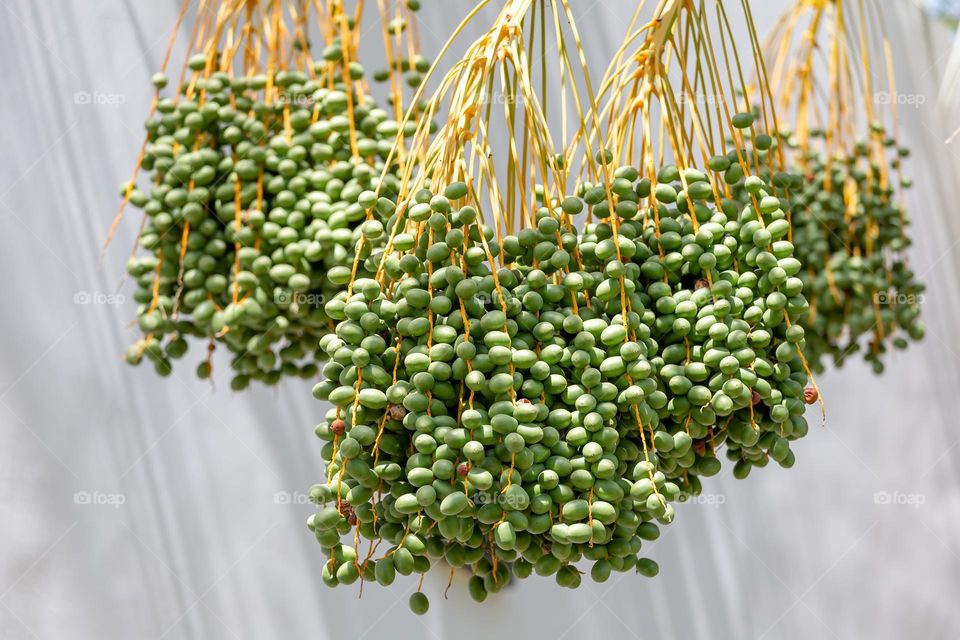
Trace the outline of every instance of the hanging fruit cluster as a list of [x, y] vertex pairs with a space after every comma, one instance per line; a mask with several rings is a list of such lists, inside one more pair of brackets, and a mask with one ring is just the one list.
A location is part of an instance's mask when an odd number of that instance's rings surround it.
[[[924, 288], [907, 264], [908, 223], [902, 204], [904, 148], [897, 142], [894, 108], [885, 113], [875, 101], [872, 51], [887, 44], [869, 25], [882, 24], [872, 3], [858, 3], [854, 22], [844, 0], [800, 1], [773, 34], [780, 46], [769, 77], [747, 3], [658, 0], [652, 11], [641, 1], [596, 94], [569, 0], [507, 0], [493, 24], [423, 99], [433, 68], [419, 52], [414, 0], [378, 1], [387, 66], [372, 77], [389, 85], [386, 108], [371, 97], [357, 54], [362, 1], [350, 12], [341, 0], [201, 0], [190, 37], [191, 51], [175, 83], [161, 71], [137, 171], [122, 196], [145, 214], [137, 249], [129, 262], [142, 336], [126, 355], [132, 365], [148, 359], [163, 376], [194, 340], [208, 345], [197, 374], [209, 378], [217, 345], [232, 353], [233, 389], [290, 376], [321, 379], [312, 392], [331, 406], [317, 428], [327, 478], [309, 491], [319, 508], [307, 523], [326, 556], [321, 579], [332, 586], [421, 574], [409, 606], [421, 615], [429, 608], [421, 578], [437, 561], [470, 571], [469, 592], [478, 601], [535, 572], [571, 589], [581, 585], [583, 559], [597, 582], [627, 570], [653, 577], [659, 567], [643, 550], [676, 515], [674, 505], [701, 493], [704, 479], [721, 473], [725, 457], [738, 479], [771, 463], [793, 467], [791, 443], [807, 435], [806, 406], [823, 401], [812, 375], [831, 359], [840, 364], [867, 342], [866, 359], [880, 372], [886, 351], [923, 336], [918, 303]], [[490, 0], [480, 0], [454, 32], [444, 52]], [[820, 105], [814, 76], [828, 76], [831, 95]], [[308, 36], [315, 22], [324, 43], [315, 57]], [[816, 50], [830, 53], [821, 71]]]
[[[363, 192], [378, 188], [383, 198], [396, 197], [398, 162], [385, 163], [400, 127], [365, 89], [363, 68], [357, 61], [358, 17], [347, 15], [340, 1], [316, 6], [326, 45], [317, 60], [311, 58], [308, 38], [310, 2], [202, 2], [191, 39], [196, 43], [171, 96], [161, 94], [169, 82], [165, 73], [156, 75], [156, 115], [146, 122], [148, 136], [140, 165], [149, 177], [150, 188], [125, 187], [125, 199], [146, 213], [138, 244], [146, 253], [131, 258], [127, 270], [137, 283], [138, 325], [144, 336], [128, 351], [127, 360], [135, 364], [148, 357], [162, 376], [171, 373], [172, 360], [184, 355], [192, 338], [208, 342], [209, 353], [220, 343], [233, 354], [231, 387], [242, 390], [252, 379], [272, 384], [284, 376], [314, 377], [317, 373], [318, 340], [334, 327], [323, 306], [349, 281], [359, 234], [374, 238], [375, 219], [361, 229], [368, 203], [359, 200]], [[202, 377], [210, 376], [212, 359], [205, 353], [196, 372]]]
[[[450, 97], [450, 116], [431, 145], [422, 129], [413, 138], [413, 149], [426, 148], [421, 173], [402, 175], [400, 196], [387, 221], [389, 241], [360, 264], [375, 277], [358, 277], [325, 308], [338, 325], [320, 344], [330, 359], [313, 393], [334, 405], [315, 432], [323, 440], [329, 478], [310, 492], [323, 507], [307, 522], [328, 556], [322, 576], [330, 586], [368, 579], [389, 586], [397, 574], [426, 573], [435, 559], [470, 568], [469, 593], [478, 600], [531, 573], [555, 576], [560, 586], [575, 587], [582, 581], [577, 561], [592, 560], [591, 577], [602, 582], [615, 570], [655, 575], [658, 566], [640, 551], [674, 516], [673, 502], [701, 492], [700, 478], [720, 472], [719, 449], [724, 446], [739, 478], [772, 459], [787, 467], [794, 464], [789, 442], [806, 434], [805, 407], [818, 397], [802, 354], [806, 335], [797, 321], [808, 309], [781, 199], [799, 178], [780, 173], [768, 183], [745, 160], [773, 143], [758, 133], [749, 152], [744, 131], [762, 126], [751, 113], [713, 114], [736, 141], [722, 153], [694, 158], [686, 141], [650, 137], [650, 103], [659, 100], [671, 117], [664, 128], [696, 138], [699, 118], [670, 108], [676, 99], [667, 85], [670, 34], [700, 27], [696, 13], [669, 1], [623, 45], [636, 49], [626, 63], [616, 60], [605, 86], [611, 91], [605, 111], [576, 109], [581, 124], [570, 147], [558, 150], [550, 138], [545, 99], [532, 89], [523, 31], [529, 26], [531, 52], [538, 20], [556, 33], [561, 64], [571, 62], [559, 24], [573, 19], [563, 1], [548, 19], [544, 2], [514, 0], [442, 85], [460, 89]], [[490, 99], [488, 87], [517, 88], [503, 97], [508, 177], [499, 181], [491, 158], [493, 118], [480, 110]], [[582, 157], [584, 181], [574, 194], [565, 194], [577, 145], [601, 140], [609, 150]], [[413, 610], [422, 614], [429, 603], [419, 589], [410, 599]], [[738, 188], [750, 194], [749, 205], [733, 199]], [[703, 149], [719, 150], [714, 138], [700, 140]], [[678, 164], [656, 166], [668, 151]], [[716, 54], [704, 53], [704, 64], [716, 65]], [[442, 87], [428, 108], [447, 98]], [[363, 558], [360, 538], [371, 541]], [[640, 79], [632, 91], [624, 78]], [[353, 531], [353, 545], [340, 539]]]
[[902, 161], [910, 152], [897, 142], [897, 98], [890, 51], [884, 32], [883, 17], [879, 3], [841, 0], [796, 1], [770, 36], [773, 47], [771, 82], [780, 102], [778, 112], [796, 125], [781, 132], [791, 170], [805, 176], [810, 188], [797, 192], [789, 204], [798, 259], [805, 265], [801, 275], [812, 309], [801, 322], [807, 330], [809, 355], [815, 370], [822, 370], [830, 360], [838, 365], [860, 350], [877, 373], [883, 372], [885, 354], [893, 347], [902, 349], [925, 334], [919, 315], [924, 286], [907, 262], [906, 250], [910, 247], [909, 220], [903, 206], [903, 190], [912, 184], [903, 173]]

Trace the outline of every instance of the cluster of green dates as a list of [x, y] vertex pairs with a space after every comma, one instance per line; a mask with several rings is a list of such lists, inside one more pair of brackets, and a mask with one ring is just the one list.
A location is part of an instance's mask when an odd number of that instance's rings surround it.
[[[787, 132], [781, 138], [790, 141], [791, 154], [807, 174], [806, 184], [788, 199], [797, 254], [805, 269], [800, 275], [812, 309], [800, 320], [808, 335], [806, 354], [814, 371], [821, 373], [830, 362], [838, 366], [860, 351], [877, 374], [884, 371], [884, 358], [891, 348], [904, 349], [924, 336], [925, 330], [919, 315], [925, 287], [908, 263], [906, 253], [910, 246], [909, 220], [899, 199], [900, 190], [912, 186], [909, 178], [901, 178], [902, 160], [909, 155], [909, 149], [898, 147], [879, 125], [872, 127], [869, 141], [860, 142], [848, 153], [827, 158], [821, 150], [824, 132], [814, 131], [812, 149], [804, 154]], [[881, 146], [888, 166], [879, 166], [874, 145]], [[748, 195], [740, 192], [741, 202]]]
[[[377, 188], [386, 196], [397, 191], [396, 167], [391, 167], [381, 185], [379, 180], [400, 128], [368, 94], [361, 97], [342, 79], [361, 80], [364, 69], [353, 62], [333, 85], [319, 77], [343, 55], [335, 41], [311, 70], [278, 71], [271, 80], [264, 75], [232, 76], [219, 71], [200, 78], [189, 95], [185, 84], [177, 96], [160, 99], [156, 117], [145, 123], [149, 136], [143, 162], [152, 187], [132, 190], [129, 201], [147, 214], [139, 240], [142, 253], [128, 262], [128, 272], [135, 282], [139, 327], [145, 337], [129, 349], [127, 360], [134, 365], [146, 357], [162, 376], [171, 373], [172, 360], [184, 355], [192, 338], [226, 346], [232, 354], [233, 389], [243, 389], [254, 379], [271, 385], [285, 376], [311, 378], [317, 375], [318, 341], [335, 327], [323, 308], [347, 283], [369, 207], [359, 196]], [[207, 60], [203, 55], [190, 58], [189, 67], [200, 73]], [[196, 371], [201, 378], [211, 375], [206, 352]], [[270, 83], [280, 93], [268, 102], [263, 98]], [[166, 76], [158, 75], [153, 80], [160, 89], [167, 84]]]
[[[327, 556], [322, 579], [331, 586], [363, 579], [389, 586], [398, 574], [426, 573], [435, 560], [470, 569], [469, 592], [479, 602], [514, 579], [537, 573], [573, 589], [581, 583], [579, 564], [589, 560], [591, 578], [603, 582], [614, 572], [634, 571], [653, 577], [659, 567], [641, 551], [674, 517], [674, 505], [701, 493], [701, 478], [721, 472], [721, 447], [739, 478], [772, 460], [788, 468], [794, 461], [789, 442], [805, 435], [804, 329], [796, 322], [809, 309], [777, 187], [744, 173], [733, 154], [712, 158], [709, 174], [666, 166], [653, 183], [631, 167], [618, 168], [610, 185], [584, 185], [576, 196], [539, 207], [535, 227], [498, 239], [468, 200], [464, 183], [453, 183], [436, 193], [424, 189], [387, 216], [389, 229], [403, 216], [406, 232], [394, 234], [391, 251], [370, 257], [383, 265], [383, 279], [359, 278], [325, 307], [338, 326], [320, 342], [329, 359], [314, 395], [333, 404], [317, 431], [329, 480], [310, 489], [320, 508], [307, 522]], [[383, 553], [373, 560], [340, 538], [355, 531], [362, 539], [385, 541]], [[740, 186], [754, 196], [757, 206], [714, 198], [724, 183]], [[570, 221], [589, 207], [596, 222], [577, 230]], [[427, 610], [427, 597], [418, 591], [409, 603], [416, 613]]]

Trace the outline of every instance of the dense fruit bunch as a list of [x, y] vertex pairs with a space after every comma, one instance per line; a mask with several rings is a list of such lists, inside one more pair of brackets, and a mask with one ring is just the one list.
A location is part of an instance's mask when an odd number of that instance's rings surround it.
[[[802, 159], [806, 184], [803, 189], [795, 189], [785, 205], [792, 214], [793, 240], [804, 269], [800, 274], [811, 311], [800, 320], [807, 332], [807, 355], [814, 370], [822, 371], [829, 360], [840, 366], [868, 342], [864, 356], [878, 374], [884, 370], [883, 358], [891, 346], [901, 349], [908, 347], [908, 339], [920, 340], [924, 335], [919, 306], [925, 288], [907, 263], [906, 252], [910, 245], [908, 230], [909, 221], [897, 197], [900, 187], [910, 187], [909, 179], [899, 180], [901, 158], [908, 156], [908, 151], [897, 146], [878, 126], [870, 134], [881, 142], [890, 158], [888, 167], [877, 166], [867, 142], [858, 143], [849, 155], [838, 155], [828, 159], [819, 151], [808, 151]], [[880, 175], [884, 171], [888, 173], [887, 186], [883, 186]], [[823, 133], [814, 132], [814, 140], [822, 141]], [[738, 198], [744, 202], [749, 194], [741, 191]], [[793, 153], [801, 154], [794, 143]]]
[[[870, 338], [864, 357], [878, 374], [883, 371], [883, 357], [891, 345], [902, 350], [908, 346], [908, 339], [919, 340], [925, 335], [918, 308], [924, 289], [906, 260], [906, 252], [911, 243], [908, 234], [909, 222], [896, 194], [900, 159], [908, 154], [906, 149], [895, 149], [893, 140], [886, 141], [894, 156], [889, 167], [890, 185], [881, 187], [880, 168], [871, 162], [866, 143], [858, 144], [849, 156], [833, 158], [828, 164], [821, 154], [811, 152], [806, 160], [813, 180], [809, 189], [802, 192], [795, 205], [794, 232], [801, 259], [807, 268], [805, 282], [812, 311], [806, 320], [812, 356], [833, 359], [837, 364], [861, 349], [863, 338]], [[875, 130], [874, 135], [883, 136], [882, 130]]]
[[[262, 99], [269, 80], [264, 74], [237, 78], [219, 72], [199, 80], [191, 95], [185, 85], [178, 98], [164, 98], [158, 105], [159, 117], [146, 122], [149, 138], [143, 165], [154, 185], [148, 192], [134, 191], [130, 201], [147, 214], [139, 245], [148, 253], [131, 260], [127, 269], [137, 284], [139, 327], [147, 337], [129, 349], [128, 360], [137, 364], [145, 354], [163, 375], [171, 371], [171, 359], [183, 356], [191, 336], [226, 345], [234, 355], [232, 387], [242, 389], [253, 379], [274, 384], [282, 375], [315, 376], [318, 339], [334, 327], [322, 306], [348, 282], [358, 240], [370, 203], [360, 202], [361, 193], [375, 189], [399, 126], [367, 95], [361, 97], [339, 81], [330, 86], [301, 71], [278, 71], [271, 81], [279, 90], [279, 98], [267, 103]], [[340, 54], [334, 43], [315, 66], [318, 73]], [[348, 66], [352, 81], [361, 79], [363, 70], [356, 63]], [[396, 180], [390, 173], [381, 193], [395, 192]], [[210, 374], [207, 358], [197, 369], [202, 378]], [[190, 60], [192, 69], [202, 69], [204, 56]], [[377, 237], [374, 219], [367, 233]], [[154, 81], [162, 87], [167, 80], [159, 75]]]
[[[794, 462], [788, 442], [806, 434], [805, 401], [812, 400], [802, 359], [803, 329], [794, 323], [807, 309], [783, 210], [770, 185], [732, 165], [733, 154], [712, 159], [712, 174], [664, 168], [654, 186], [631, 167], [619, 168], [607, 187], [584, 186], [581, 195], [536, 212], [536, 226], [499, 241], [465, 199], [466, 185], [454, 182], [440, 196], [424, 190], [404, 206], [417, 231], [395, 235], [390, 252], [370, 258], [383, 262], [384, 279], [361, 278], [326, 307], [338, 328], [320, 342], [330, 359], [314, 395], [335, 405], [318, 428], [329, 478], [310, 492], [323, 506], [307, 523], [329, 556], [322, 576], [330, 586], [363, 578], [390, 585], [396, 574], [425, 573], [436, 558], [455, 566], [472, 565], [471, 596], [480, 601], [515, 577], [554, 575], [561, 586], [580, 585], [579, 559], [592, 560], [591, 577], [602, 582], [615, 570], [656, 574], [656, 563], [640, 555], [642, 542], [659, 536], [659, 525], [673, 520], [673, 502], [700, 491], [699, 477], [719, 472], [718, 450], [724, 443], [738, 477], [771, 458], [788, 467]], [[340, 537], [355, 528], [358, 536], [392, 545], [378, 560], [360, 558]], [[742, 185], [756, 198], [757, 207], [715, 200], [723, 182]], [[587, 205], [599, 221], [578, 233], [568, 221]], [[427, 609], [425, 595], [417, 593], [410, 604], [417, 613]]]
[[[672, 451], [664, 435], [657, 442], [658, 468], [670, 477], [688, 478], [690, 494], [700, 493], [697, 477], [713, 475], [721, 468], [715, 450], [724, 443], [736, 477], [745, 477], [753, 466], [765, 466], [771, 458], [787, 468], [795, 461], [788, 442], [806, 434], [805, 404], [815, 400], [815, 390], [805, 388], [808, 378], [802, 354], [806, 334], [798, 322], [808, 308], [800, 278], [801, 264], [786, 236], [789, 229], [780, 199], [770, 194], [774, 189], [755, 176], [745, 177], [733, 154], [713, 158], [710, 163], [726, 184], [743, 185], [757, 204], [744, 206], [724, 199], [720, 211], [712, 207], [713, 189], [707, 176], [695, 170], [684, 171], [685, 192], [676, 168], [661, 170], [653, 196], [658, 202], [656, 214], [621, 222], [618, 235], [630, 254], [628, 281], [642, 284], [645, 295], [640, 295], [645, 323], [651, 328], [651, 359], [660, 387], [645, 398], [656, 411], [667, 434], [686, 433], [694, 439], [692, 451]], [[588, 230], [582, 247], [586, 264], [611, 264], [611, 228], [604, 224]], [[642, 199], [652, 188], [646, 179], [635, 182], [638, 173], [631, 168], [618, 170], [612, 189], [620, 195], [619, 210], [629, 209], [629, 188]], [[587, 202], [597, 200], [602, 194], [586, 191]], [[688, 199], [694, 201], [692, 217]]]
[[[656, 389], [645, 343], [634, 336], [644, 330], [639, 313], [621, 314], [608, 295], [617, 279], [575, 270], [578, 235], [560, 227], [559, 210], [540, 209], [537, 229], [495, 243], [493, 230], [478, 222], [475, 208], [451, 204], [465, 195], [466, 186], [457, 182], [440, 197], [421, 191], [409, 213], [411, 220], [426, 222], [419, 236], [399, 234], [393, 246], [404, 254], [386, 257], [387, 287], [367, 278], [356, 281], [353, 294], [328, 304], [328, 313], [342, 318], [335, 333], [322, 341], [331, 359], [315, 392], [335, 404], [329, 420], [318, 427], [334, 479], [314, 489], [318, 498], [342, 498], [310, 520], [319, 540], [334, 553], [323, 574], [327, 583], [350, 583], [358, 577], [358, 563], [336, 559], [354, 551], [338, 544], [340, 531], [356, 521], [364, 538], [385, 538], [397, 546], [384, 558], [368, 565], [369, 577], [389, 585], [395, 570], [403, 574], [429, 569], [428, 556], [445, 557], [452, 566], [475, 564], [479, 568], [470, 590], [479, 599], [507, 583], [510, 560], [516, 575], [555, 574], [562, 585], [577, 586], [581, 575], [569, 562], [584, 556], [596, 560], [595, 577], [604, 578], [613, 570], [657, 571], [653, 561], [638, 558], [642, 537], [657, 537], [656, 521], [669, 522], [680, 487], [665, 480], [645, 454], [638, 420], [650, 427], [656, 416], [643, 397]], [[491, 257], [502, 253], [503, 268], [491, 269]], [[693, 444], [680, 435], [678, 449]]]

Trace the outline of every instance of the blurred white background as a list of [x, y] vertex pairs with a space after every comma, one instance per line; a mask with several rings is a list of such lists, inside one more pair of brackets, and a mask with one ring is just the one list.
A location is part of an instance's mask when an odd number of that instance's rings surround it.
[[[216, 370], [216, 386], [193, 379], [191, 365], [162, 380], [147, 366], [131, 370], [120, 358], [136, 335], [131, 286], [117, 287], [139, 223], [135, 211], [125, 220], [102, 265], [99, 251], [118, 202], [117, 191], [133, 167], [151, 95], [149, 76], [159, 68], [180, 0], [0, 0], [0, 222], [0, 329], [0, 637], [7, 638], [414, 638], [700, 638], [768, 639], [957, 638], [960, 633], [960, 433], [955, 416], [960, 386], [960, 216], [960, 151], [942, 142], [960, 123], [937, 105], [940, 81], [951, 52], [952, 33], [909, 0], [886, 0], [901, 92], [918, 98], [900, 111], [903, 136], [916, 153], [909, 167], [917, 183], [909, 197], [917, 241], [913, 264], [931, 285], [923, 308], [929, 331], [925, 342], [893, 357], [886, 377], [878, 378], [857, 362], [823, 379], [829, 420], [796, 446], [797, 466], [790, 472], [768, 467], [742, 483], [725, 476], [705, 483], [706, 504], [686, 505], [647, 553], [662, 565], [658, 579], [626, 575], [571, 592], [535, 576], [478, 606], [467, 598], [462, 575], [444, 602], [445, 575], [430, 575], [425, 585], [433, 604], [423, 619], [409, 614], [406, 601], [416, 582], [399, 580], [390, 590], [367, 585], [361, 601], [355, 587], [329, 590], [319, 581], [322, 556], [304, 522], [311, 509], [303, 494], [323, 473], [313, 427], [324, 411], [304, 383], [232, 394], [225, 365]], [[633, 3], [623, 0], [573, 0], [574, 8], [597, 78], [619, 42]], [[464, 0], [424, 0], [422, 35], [429, 55], [473, 4]], [[766, 0], [752, 3], [762, 33], [787, 2]], [[372, 48], [380, 47], [376, 28], [368, 33]]]

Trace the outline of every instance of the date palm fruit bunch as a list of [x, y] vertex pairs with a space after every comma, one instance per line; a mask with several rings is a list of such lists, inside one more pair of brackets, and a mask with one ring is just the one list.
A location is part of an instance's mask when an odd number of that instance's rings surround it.
[[[659, 388], [645, 398], [657, 412], [666, 435], [686, 434], [694, 442], [690, 450], [673, 451], [664, 434], [654, 439], [659, 459], [658, 468], [694, 495], [700, 492], [699, 476], [712, 476], [721, 469], [716, 453], [723, 444], [736, 477], [745, 477], [754, 466], [764, 467], [772, 460], [787, 468], [795, 463], [789, 443], [807, 434], [806, 404], [812, 400], [804, 359], [805, 331], [797, 322], [809, 308], [798, 275], [803, 268], [788, 237], [789, 225], [772, 185], [755, 175], [746, 175], [738, 162], [738, 151], [710, 158], [710, 173], [666, 165], [658, 173], [654, 184], [629, 165], [617, 169], [609, 189], [614, 195], [617, 235], [626, 249], [615, 253], [613, 225], [604, 186], [586, 186], [584, 195], [598, 224], [586, 226], [582, 248], [585, 264], [625, 264], [629, 282], [637, 284], [635, 310], [640, 308], [652, 331], [651, 362]], [[717, 208], [713, 196], [730, 187], [747, 189], [756, 204], [743, 204], [725, 197]]]
[[[582, 240], [563, 220], [563, 206], [538, 208], [535, 227], [496, 241], [494, 229], [482, 223], [474, 206], [463, 203], [468, 186], [457, 181], [438, 194], [422, 189], [409, 204], [408, 216], [420, 225], [420, 234], [398, 233], [384, 262], [385, 281], [358, 278], [350, 291], [327, 304], [327, 312], [338, 321], [336, 332], [321, 340], [330, 360], [314, 393], [334, 405], [317, 430], [330, 479], [312, 490], [317, 499], [329, 502], [309, 522], [320, 544], [331, 553], [323, 575], [327, 584], [350, 584], [363, 572], [367, 579], [390, 585], [396, 573], [427, 572], [432, 560], [445, 559], [453, 567], [476, 564], [469, 591], [479, 600], [504, 586], [512, 575], [555, 575], [559, 585], [576, 587], [582, 578], [573, 563], [583, 558], [593, 560], [593, 577], [604, 580], [614, 570], [656, 574], [656, 563], [640, 555], [642, 541], [656, 538], [659, 524], [669, 522], [682, 487], [658, 471], [652, 438], [696, 461], [689, 435], [659, 431], [657, 413], [648, 402], [660, 387], [650, 360], [656, 353], [651, 314], [622, 311], [620, 288], [632, 285], [623, 262], [589, 270], [577, 266]], [[355, 526], [360, 536], [392, 545], [380, 559], [357, 561], [356, 549], [339, 544], [340, 535]], [[564, 207], [583, 207], [581, 200], [568, 198]]]
[[[783, 173], [775, 108], [766, 85], [745, 97], [742, 69], [750, 68], [746, 59], [729, 64], [736, 74], [722, 68], [738, 52], [714, 49], [714, 43], [732, 39], [733, 9], [716, 4], [717, 22], [706, 22], [683, 2], [661, 1], [657, 17], [630, 35], [615, 56], [603, 84], [602, 134], [608, 153], [586, 169], [591, 178], [580, 190], [590, 208], [587, 220], [599, 220], [607, 238], [626, 236], [640, 247], [632, 257], [631, 278], [646, 295], [639, 301], [652, 317], [658, 357], [651, 359], [661, 386], [659, 395], [647, 398], [670, 433], [685, 432], [693, 438], [698, 460], [691, 475], [689, 455], [683, 463], [666, 460], [659, 465], [668, 478], [689, 478], [690, 494], [699, 493], [699, 477], [716, 474], [722, 465], [714, 454], [722, 445], [738, 479], [772, 461], [789, 468], [796, 462], [789, 443], [807, 434], [805, 406], [821, 400], [805, 356], [808, 335], [800, 322], [810, 310], [801, 276], [804, 266], [791, 235], [789, 196], [806, 186], [804, 177]], [[699, 33], [704, 46], [693, 51], [673, 36]], [[748, 11], [743, 17], [752, 51], [759, 45]], [[763, 63], [754, 57], [755, 73], [762, 76]], [[609, 260], [609, 246], [598, 259]]]
[[[674, 503], [701, 490], [701, 478], [718, 474], [723, 446], [737, 478], [773, 460], [788, 468], [795, 462], [789, 443], [806, 434], [805, 406], [818, 398], [802, 354], [806, 335], [797, 321], [808, 309], [780, 196], [785, 190], [750, 169], [746, 130], [765, 128], [748, 112], [731, 116], [735, 145], [704, 160], [700, 171], [691, 158], [653, 168], [665, 155], [646, 143], [635, 166], [625, 143], [633, 133], [675, 129], [630, 125], [630, 115], [650, 116], [649, 102], [618, 94], [602, 112], [591, 106], [570, 148], [555, 154], [524, 64], [523, 18], [532, 3], [513, 0], [490, 33], [475, 44], [445, 85], [462, 87], [447, 124], [427, 150], [423, 174], [401, 180], [401, 196], [386, 223], [390, 239], [362, 265], [374, 277], [358, 277], [325, 308], [338, 325], [320, 344], [330, 357], [314, 395], [333, 404], [317, 428], [327, 479], [310, 490], [318, 509], [307, 521], [326, 556], [322, 579], [332, 587], [366, 580], [389, 586], [398, 575], [424, 574], [439, 562], [472, 570], [467, 587], [477, 602], [534, 572], [575, 589], [586, 570], [601, 583], [614, 572], [658, 573], [643, 547], [674, 519]], [[682, 19], [699, 30], [699, 13], [668, 1], [661, 15], [640, 30], [650, 37], [627, 65], [618, 60], [609, 87], [630, 87], [616, 76], [653, 77], [645, 96], [664, 95], [667, 70], [656, 66], [673, 26]], [[523, 103], [525, 120], [506, 151], [511, 180], [497, 181], [486, 143], [489, 120], [473, 128], [487, 85], [516, 86], [520, 96], [505, 96], [505, 105]], [[573, 146], [600, 139], [610, 144], [611, 150], [583, 156], [585, 178], [573, 196], [564, 193]], [[482, 70], [498, 54], [517, 67], [518, 81], [498, 83]], [[538, 150], [531, 176], [515, 153], [525, 148]], [[425, 613], [430, 603], [419, 587], [409, 602], [415, 613]], [[612, 117], [609, 136], [588, 123]], [[751, 195], [748, 205], [733, 198], [737, 187]]]
[[[283, 3], [264, 3], [249, 14], [251, 3], [224, 1], [216, 17], [226, 25], [235, 25], [234, 38], [203, 42], [205, 49], [190, 56], [173, 96], [159, 95], [169, 82], [164, 73], [153, 77], [158, 93], [155, 116], [146, 122], [148, 136], [141, 163], [151, 186], [124, 193], [146, 216], [138, 243], [143, 252], [129, 261], [128, 272], [137, 284], [138, 325], [145, 336], [128, 350], [127, 361], [135, 365], [145, 357], [165, 376], [194, 340], [208, 343], [196, 372], [201, 378], [211, 375], [211, 352], [221, 344], [232, 354], [232, 389], [244, 389], [252, 379], [273, 385], [284, 376], [311, 378], [317, 374], [318, 340], [334, 327], [323, 307], [349, 280], [362, 224], [371, 240], [362, 251], [369, 252], [377, 237], [360, 194], [376, 188], [384, 200], [397, 193], [397, 163], [385, 164], [400, 128], [363, 88], [364, 70], [356, 61], [356, 23], [335, 11], [324, 14], [337, 30], [317, 60], [311, 60], [305, 38], [305, 15], [284, 12]], [[274, 19], [281, 29], [265, 31], [259, 26]], [[234, 56], [242, 57], [244, 69], [234, 69]]]
[[[723, 444], [739, 478], [772, 459], [788, 468], [795, 461], [788, 442], [806, 435], [806, 373], [800, 354], [805, 332], [795, 321], [807, 309], [783, 211], [767, 200], [770, 187], [754, 176], [740, 177], [764, 204], [759, 210], [729, 201], [723, 211], [706, 203], [713, 191], [708, 177], [687, 171], [687, 193], [678, 193], [680, 178], [674, 167], [663, 168], [655, 194], [632, 167], [616, 170], [617, 225], [604, 220], [604, 187], [589, 187], [584, 194], [598, 221], [579, 234], [563, 218], [586, 207], [577, 197], [537, 210], [535, 227], [496, 241], [494, 229], [478, 223], [476, 208], [459, 205], [467, 185], [453, 182], [440, 196], [423, 190], [410, 205], [410, 217], [424, 222], [421, 235], [400, 234], [384, 264], [386, 288], [374, 279], [356, 279], [352, 293], [328, 303], [327, 312], [341, 322], [321, 344], [331, 359], [314, 393], [335, 405], [317, 429], [330, 478], [311, 491], [325, 505], [309, 522], [318, 540], [331, 553], [323, 575], [328, 584], [350, 583], [361, 577], [390, 585], [395, 574], [424, 573], [441, 557], [454, 567], [475, 564], [470, 591], [480, 601], [506, 584], [511, 576], [555, 575], [559, 585], [576, 587], [582, 578], [574, 563], [589, 559], [593, 578], [603, 581], [615, 570], [655, 574], [657, 564], [641, 555], [642, 541], [654, 539], [673, 516], [673, 500], [701, 492], [700, 477], [718, 474]], [[340, 544], [340, 535], [355, 527], [359, 537], [391, 544], [381, 559], [357, 559], [355, 548]], [[635, 206], [641, 200], [658, 209], [659, 228]]]
[[[838, 366], [859, 351], [877, 374], [884, 370], [884, 361], [891, 348], [902, 349], [925, 335], [919, 309], [925, 287], [911, 267], [906, 255], [911, 244], [908, 214], [903, 205], [903, 191], [912, 184], [902, 170], [910, 151], [898, 142], [896, 128], [896, 93], [880, 2], [819, 1], [794, 3], [771, 35], [774, 61], [770, 80], [781, 102], [779, 113], [792, 119], [781, 135], [790, 171], [802, 175], [807, 188], [796, 190], [785, 204], [791, 216], [797, 255], [805, 267], [801, 275], [810, 304], [810, 313], [800, 321], [807, 330], [811, 366], [820, 372], [831, 362]], [[816, 51], [829, 51], [836, 63], [820, 66]]]
[[[925, 289], [910, 266], [906, 253], [910, 246], [909, 223], [904, 208], [897, 200], [897, 191], [877, 180], [880, 169], [871, 163], [869, 144], [862, 141], [856, 145], [852, 156], [837, 154], [828, 162], [816, 148], [808, 150], [804, 164], [809, 185], [800, 187], [805, 177], [797, 175], [792, 178], [797, 187], [781, 204], [791, 214], [793, 237], [798, 259], [806, 266], [799, 274], [810, 302], [810, 312], [799, 320], [807, 332], [807, 354], [814, 371], [822, 372], [830, 361], [839, 366], [856, 353], [864, 351], [864, 359], [880, 374], [884, 369], [883, 358], [891, 348], [906, 349], [910, 340], [919, 341], [925, 334], [919, 308]], [[910, 151], [885, 137], [883, 144], [891, 158], [889, 170], [895, 172]], [[737, 195], [741, 203], [750, 195], [739, 189]], [[758, 165], [764, 168], [766, 152], [760, 152]], [[796, 146], [789, 132], [783, 132], [783, 139]], [[815, 140], [823, 140], [822, 131], [810, 133]], [[910, 182], [905, 178], [900, 186], [908, 187]]]
[[[322, 440], [328, 479], [310, 490], [321, 509], [307, 521], [327, 557], [322, 576], [331, 586], [365, 579], [391, 585], [397, 574], [426, 573], [435, 561], [472, 570], [468, 591], [480, 602], [510, 581], [537, 572], [571, 588], [581, 584], [578, 560], [591, 559], [594, 579], [605, 580], [614, 570], [656, 574], [658, 565], [641, 554], [642, 543], [659, 536], [659, 525], [670, 522], [681, 488], [657, 470], [652, 440], [659, 418], [644, 397], [656, 391], [643, 315], [623, 308], [617, 294], [629, 286], [623, 272], [585, 269], [581, 259], [581, 237], [570, 216], [585, 206], [580, 198], [564, 196], [566, 156], [554, 147], [531, 76], [524, 34], [539, 18], [558, 33], [571, 15], [566, 1], [552, 5], [557, 13], [537, 15], [533, 0], [510, 0], [491, 29], [471, 46], [428, 105], [428, 116], [448, 96], [450, 115], [434, 140], [427, 140], [421, 123], [411, 145], [425, 160], [417, 176], [404, 175], [398, 204], [386, 223], [390, 239], [364, 263], [374, 277], [358, 277], [325, 308], [338, 325], [320, 344], [330, 358], [314, 394], [334, 405], [315, 431]], [[513, 142], [506, 153], [509, 177], [500, 181], [490, 153], [494, 130], [505, 124]], [[516, 92], [502, 100], [503, 122], [486, 105], [489, 85]], [[409, 603], [416, 613], [425, 613], [429, 602], [419, 588]], [[537, 154], [530, 173], [522, 170], [521, 148]], [[676, 450], [693, 445], [679, 435]], [[577, 49], [560, 47], [562, 59]], [[361, 539], [371, 542], [364, 558]]]

